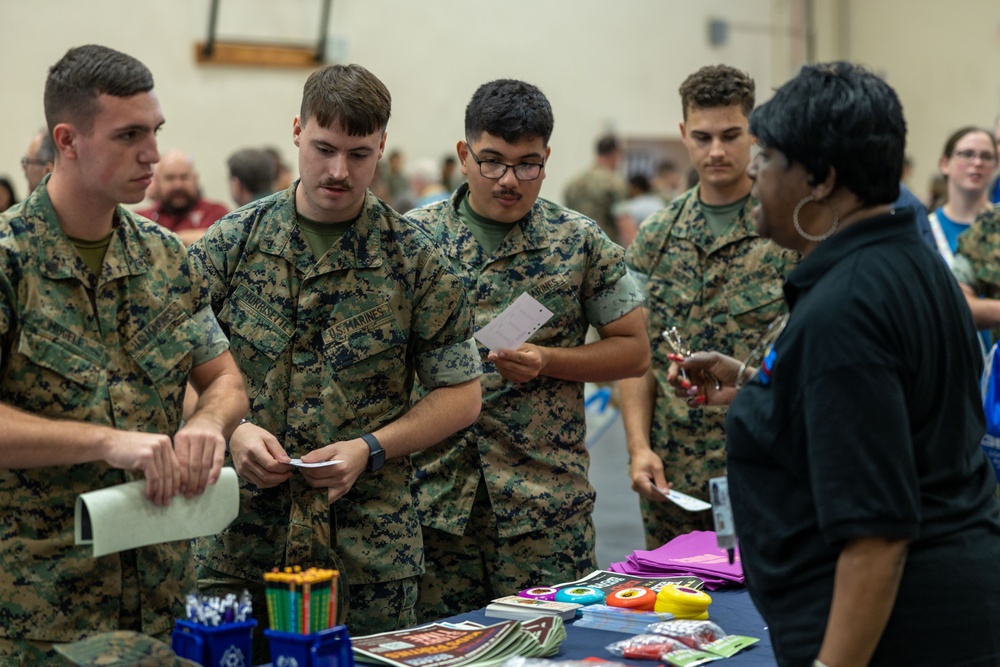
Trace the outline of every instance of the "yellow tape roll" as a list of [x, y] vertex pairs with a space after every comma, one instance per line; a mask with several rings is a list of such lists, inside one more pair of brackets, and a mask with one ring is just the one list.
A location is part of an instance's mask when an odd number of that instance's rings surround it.
[[670, 612], [678, 619], [704, 620], [708, 618], [707, 608], [711, 603], [711, 598], [707, 593], [690, 588], [673, 584], [667, 584], [657, 594], [654, 610], [658, 612]]

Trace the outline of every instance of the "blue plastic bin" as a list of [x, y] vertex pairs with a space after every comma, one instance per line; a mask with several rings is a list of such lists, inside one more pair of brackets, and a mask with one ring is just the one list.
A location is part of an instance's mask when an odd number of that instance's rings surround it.
[[251, 620], [218, 626], [206, 626], [179, 619], [172, 634], [172, 648], [178, 656], [197, 662], [205, 667], [252, 667], [252, 647], [253, 629], [257, 624], [256, 620]]
[[315, 633], [307, 635], [264, 629], [264, 635], [269, 639], [272, 665], [287, 665], [299, 667], [354, 667], [354, 662], [350, 639], [346, 627], [342, 625]]

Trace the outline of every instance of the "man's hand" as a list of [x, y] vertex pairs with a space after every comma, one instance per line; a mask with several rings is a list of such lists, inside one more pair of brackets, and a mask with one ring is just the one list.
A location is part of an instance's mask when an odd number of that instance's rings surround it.
[[155, 505], [168, 505], [171, 499], [179, 490], [182, 476], [179, 464], [169, 437], [161, 434], [124, 431], [113, 429], [108, 429], [103, 458], [112, 468], [141, 472], [146, 480], [146, 495]]
[[235, 468], [239, 476], [262, 489], [271, 488], [289, 479], [292, 474], [292, 466], [288, 463], [291, 459], [275, 437], [266, 430], [250, 423], [244, 423], [234, 431], [230, 440], [230, 448]]
[[665, 501], [662, 493], [656, 490], [657, 488], [666, 489], [672, 486], [666, 482], [662, 461], [659, 456], [650, 449], [646, 448], [633, 454], [630, 466], [631, 480], [631, 488], [644, 497], [653, 501]]
[[508, 381], [519, 383], [527, 382], [541, 375], [546, 365], [546, 360], [544, 348], [528, 343], [524, 343], [516, 350], [501, 350], [497, 352], [490, 351], [488, 358], [495, 366], [499, 374]]
[[225, 450], [225, 440], [220, 426], [210, 419], [196, 415], [177, 432], [174, 438], [174, 447], [181, 474], [180, 489], [188, 499], [203, 493], [208, 484], [215, 484], [219, 477], [224, 460]]
[[333, 443], [308, 453], [301, 458], [304, 463], [313, 463], [332, 460], [340, 460], [338, 464], [316, 468], [301, 468], [300, 472], [311, 487], [328, 489], [328, 502], [332, 503], [347, 493], [367, 467], [370, 453], [370, 449], [363, 439], [357, 438], [352, 440]]

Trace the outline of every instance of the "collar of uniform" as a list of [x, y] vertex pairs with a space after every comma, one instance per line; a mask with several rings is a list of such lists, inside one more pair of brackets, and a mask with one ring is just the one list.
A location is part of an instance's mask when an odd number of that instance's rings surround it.
[[849, 226], [822, 242], [807, 256], [798, 265], [788, 276], [785, 288], [786, 298], [790, 307], [794, 305], [799, 293], [815, 284], [834, 265], [850, 255], [869, 245], [891, 239], [896, 243], [911, 241], [923, 242], [919, 235], [912, 209], [902, 208], [865, 219]]
[[[96, 280], [87, 266], [79, 256], [72, 242], [62, 229], [47, 192], [47, 187], [39, 187], [25, 201], [22, 213], [27, 223], [39, 231], [38, 256], [41, 269], [45, 276], [51, 279], [63, 279], [74, 278], [91, 287], [96, 287]], [[117, 206], [114, 216], [113, 234], [105, 258], [106, 274], [109, 279], [145, 273], [148, 266], [135, 234], [135, 222], [123, 207]], [[71, 257], [76, 261], [65, 261]]]
[[[514, 224], [514, 228], [490, 257], [489, 261], [535, 249], [546, 248], [551, 244], [552, 231], [550, 225], [562, 223], [569, 209], [562, 208], [542, 198], [538, 198], [526, 216]], [[462, 230], [460, 235], [477, 248], [480, 248], [459, 217], [459, 207], [468, 190], [468, 182], [461, 185], [453, 194], [448, 204], [450, 225], [453, 233], [457, 230]]]
[[715, 237], [710, 231], [699, 204], [698, 185], [681, 195], [681, 201], [670, 205], [679, 207], [674, 217], [676, 221], [670, 233], [673, 238], [687, 240], [703, 249], [706, 254], [710, 254], [733, 242], [758, 235], [751, 219], [750, 212], [757, 202], [750, 197], [738, 214], [736, 222], [723, 236]]
[[259, 234], [261, 250], [270, 254], [282, 257], [304, 275], [326, 273], [332, 271], [381, 265], [382, 261], [379, 220], [388, 212], [370, 190], [366, 192], [365, 200], [361, 214], [354, 226], [344, 235], [342, 242], [350, 245], [349, 251], [337, 252], [332, 249], [319, 261], [313, 256], [305, 239], [301, 233], [296, 222], [295, 197], [298, 180], [279, 196], [275, 209], [279, 214], [264, 217], [268, 224]]

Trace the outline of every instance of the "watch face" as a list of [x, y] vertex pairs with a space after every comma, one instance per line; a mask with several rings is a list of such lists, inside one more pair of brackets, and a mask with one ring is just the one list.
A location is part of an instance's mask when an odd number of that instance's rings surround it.
[[373, 472], [382, 468], [385, 461], [385, 453], [383, 449], [379, 449], [378, 451], [372, 452], [370, 456], [368, 469]]
[[370, 449], [370, 453], [367, 470], [373, 472], [378, 470], [383, 467], [385, 460], [385, 452], [376, 438], [372, 434], [367, 434], [361, 437], [366, 443]]

